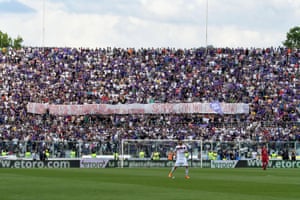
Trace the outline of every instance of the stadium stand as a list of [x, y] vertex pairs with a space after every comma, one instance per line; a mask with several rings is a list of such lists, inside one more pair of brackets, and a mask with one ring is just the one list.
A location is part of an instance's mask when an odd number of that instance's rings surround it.
[[[43, 48], [25, 47], [19, 50], [8, 49], [0, 54], [0, 149], [13, 153], [47, 147], [47, 143], [55, 143], [53, 151], [57, 154], [62, 154], [63, 145], [73, 149], [81, 145], [83, 154], [88, 154], [93, 147], [104, 154], [112, 152], [121, 139], [172, 139], [176, 138], [187, 139], [199, 139], [211, 141], [300, 141], [300, 72], [300, 50], [289, 51], [283, 47], [262, 49], [256, 48], [212, 48], [208, 50], [204, 48], [186, 49], [162, 48], [137, 49], [111, 48], [88, 49], [66, 48]], [[198, 102], [207, 103], [215, 101], [230, 103], [246, 103], [250, 105], [250, 110], [249, 114], [223, 115], [197, 113], [191, 114], [167, 114], [155, 115], [151, 114], [55, 116], [47, 112], [43, 114], [34, 114], [27, 111], [28, 102], [50, 104], [79, 105], [88, 104], [128, 104], [137, 103], [141, 104], [162, 103], [185, 103]]]

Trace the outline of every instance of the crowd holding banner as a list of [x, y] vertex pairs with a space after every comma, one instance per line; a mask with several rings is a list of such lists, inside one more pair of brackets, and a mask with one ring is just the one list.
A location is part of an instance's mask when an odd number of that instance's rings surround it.
[[0, 150], [9, 153], [23, 153], [47, 148], [48, 143], [56, 143], [50, 151], [51, 155], [63, 156], [60, 145], [73, 149], [79, 146], [83, 154], [96, 149], [97, 153], [112, 153], [121, 139], [193, 139], [209, 141], [252, 141], [257, 142], [266, 141], [300, 141], [300, 109], [299, 76], [300, 53], [299, 49], [289, 50], [283, 47], [257, 48], [196, 48], [186, 49], [164, 48], [98, 48], [94, 49], [82, 48], [23, 47], [19, 49], [9, 49], [5, 52], [0, 52]]

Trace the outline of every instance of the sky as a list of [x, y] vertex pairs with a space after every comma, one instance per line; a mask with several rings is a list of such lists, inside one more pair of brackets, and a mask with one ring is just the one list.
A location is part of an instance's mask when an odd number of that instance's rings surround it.
[[74, 47], [103, 48], [109, 47], [128, 48], [160, 48], [164, 47], [179, 48], [196, 48], [211, 45], [215, 47], [246, 48], [262, 48], [282, 46], [282, 42], [286, 39], [287, 32], [292, 28], [300, 25], [300, 0], [294, 0], [176, 0], [0, 0], [0, 30], [13, 38], [20, 36], [24, 39], [23, 46]]

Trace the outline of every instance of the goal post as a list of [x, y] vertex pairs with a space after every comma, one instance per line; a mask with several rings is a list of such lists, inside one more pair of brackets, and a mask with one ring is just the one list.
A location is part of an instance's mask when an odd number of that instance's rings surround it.
[[[168, 154], [169, 152], [174, 151], [177, 144], [179, 140], [171, 139], [122, 139], [121, 144], [121, 150], [120, 155], [121, 167], [124, 168], [124, 160], [128, 159], [129, 160], [152, 160], [152, 156], [154, 152], [159, 152], [160, 160], [167, 160]], [[188, 160], [191, 161], [191, 166], [194, 159], [201, 162], [201, 168], [202, 166], [202, 149], [203, 149], [201, 140], [182, 140], [184, 144], [188, 146], [189, 153], [188, 154]], [[144, 151], [145, 153], [144, 159], [139, 157], [139, 152]]]

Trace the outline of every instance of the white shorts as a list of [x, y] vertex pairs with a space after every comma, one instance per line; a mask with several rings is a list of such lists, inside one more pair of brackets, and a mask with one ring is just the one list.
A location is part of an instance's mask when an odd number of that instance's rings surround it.
[[175, 165], [175, 167], [184, 167], [188, 166], [188, 163], [186, 158], [184, 159], [180, 159], [176, 160]]

